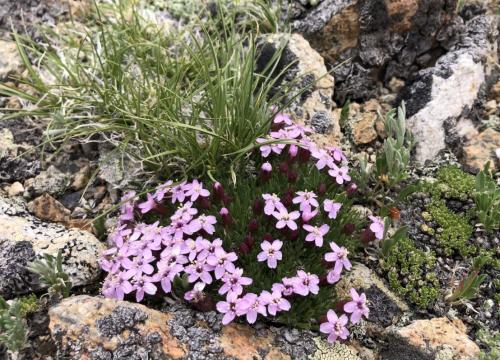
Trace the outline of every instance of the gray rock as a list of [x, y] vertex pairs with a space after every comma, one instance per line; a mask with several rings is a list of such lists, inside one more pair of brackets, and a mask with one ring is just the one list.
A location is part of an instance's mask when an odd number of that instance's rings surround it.
[[62, 194], [69, 186], [71, 182], [71, 176], [58, 170], [55, 166], [51, 165], [47, 170], [43, 171], [38, 175], [34, 178], [26, 180], [24, 185], [25, 189], [24, 196], [27, 198], [33, 197], [41, 195], [45, 193], [52, 195], [58, 194]]
[[455, 121], [465, 112], [472, 107], [478, 96], [480, 89], [484, 82], [489, 70], [487, 62], [496, 56], [496, 46], [492, 41], [497, 33], [495, 16], [478, 16], [467, 23], [467, 32], [458, 45], [439, 59], [434, 67], [420, 71], [415, 80], [400, 93], [399, 101], [404, 100], [407, 105], [409, 126], [412, 130], [418, 142], [416, 148], [416, 160], [422, 163], [436, 157], [440, 150], [444, 149], [446, 145], [446, 136], [445, 125]]
[[18, 52], [16, 43], [12, 41], [8, 41], [0, 40], [0, 82], [6, 80], [10, 75], [14, 75], [20, 71], [22, 64], [22, 60]]
[[[29, 148], [15, 144], [15, 136], [9, 128], [0, 126], [0, 181], [7, 182], [21, 181], [25, 179], [36, 175], [40, 168], [40, 164], [38, 160], [30, 160], [25, 157], [17, 157]], [[5, 125], [1, 121], [0, 125]]]
[[41, 257], [45, 252], [55, 256], [61, 249], [63, 257], [63, 268], [68, 274], [74, 286], [86, 285], [96, 281], [100, 273], [98, 261], [99, 255], [105, 248], [93, 235], [85, 231], [69, 230], [60, 225], [44, 222], [29, 214], [26, 208], [26, 204], [19, 198], [6, 198], [0, 194], [0, 274], [0, 295], [9, 298], [21, 294], [44, 289], [43, 285], [39, 283], [37, 276], [27, 271], [25, 266], [30, 262]]

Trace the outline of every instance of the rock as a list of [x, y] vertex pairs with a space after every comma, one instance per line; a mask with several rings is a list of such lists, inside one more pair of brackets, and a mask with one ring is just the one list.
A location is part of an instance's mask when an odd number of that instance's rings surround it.
[[490, 91], [491, 97], [497, 101], [497, 103], [500, 103], [500, 80], [499, 80], [491, 87]]
[[83, 189], [88, 183], [90, 179], [91, 174], [91, 170], [89, 165], [84, 165], [74, 176], [73, 181], [71, 185], [71, 188], [76, 191]]
[[[408, 84], [401, 93], [398, 100], [405, 100], [407, 107], [408, 123], [418, 141], [416, 147], [416, 160], [421, 163], [435, 158], [441, 149], [445, 148], [446, 140], [445, 123], [453, 122], [471, 107], [477, 99], [480, 87], [485, 82], [485, 78], [489, 71], [488, 62], [491, 57], [496, 58], [494, 47], [489, 41], [496, 36], [496, 21], [494, 16], [477, 16], [467, 23], [467, 31], [460, 43], [437, 61], [436, 66], [420, 71], [412, 83]], [[467, 84], [466, 88], [462, 84]]]
[[42, 220], [54, 222], [65, 222], [69, 220], [71, 212], [67, 209], [59, 202], [47, 193], [36, 198], [28, 204], [28, 211], [37, 217]]
[[486, 101], [485, 107], [485, 111], [487, 115], [490, 115], [495, 113], [498, 109], [497, 101], [495, 100], [491, 100], [487, 102]]
[[0, 54], [3, 54], [0, 58], [0, 82], [6, 81], [8, 77], [17, 73], [21, 70], [22, 64], [22, 60], [18, 52], [16, 43], [13, 41], [6, 41], [0, 39]]
[[58, 358], [85, 359], [181, 359], [187, 354], [186, 346], [180, 343], [170, 332], [167, 324], [172, 315], [150, 309], [145, 306], [126, 302], [81, 295], [66, 299], [56, 306], [49, 310], [50, 323], [49, 328], [57, 347]]
[[472, 120], [465, 118], [460, 118], [456, 124], [454, 129], [459, 137], [466, 140], [470, 140], [476, 137], [479, 133], [472, 121]]
[[336, 285], [336, 290], [340, 299], [350, 299], [349, 290], [354, 287], [358, 291], [365, 292], [369, 303], [370, 314], [367, 320], [382, 328], [395, 324], [403, 314], [409, 310], [408, 305], [390, 290], [385, 285], [381, 279], [367, 267], [361, 264], [355, 264], [351, 271], [346, 273]]
[[90, 284], [98, 279], [100, 272], [98, 261], [100, 253], [105, 250], [105, 246], [101, 243], [91, 234], [85, 231], [69, 230], [60, 225], [44, 222], [29, 214], [23, 201], [19, 198], [6, 198], [0, 195], [0, 274], [0, 295], [10, 299], [17, 295], [44, 289], [43, 285], [39, 283], [38, 277], [25, 269], [27, 264], [47, 253], [55, 256], [61, 249], [63, 257], [63, 267], [65, 271], [69, 275], [73, 285], [78, 286]]
[[8, 190], [8, 194], [10, 197], [14, 197], [20, 195], [22, 195], [24, 191], [24, 189], [23, 185], [19, 182], [13, 182], [15, 183], [11, 184]]
[[371, 142], [377, 138], [377, 132], [375, 129], [375, 122], [377, 118], [377, 114], [370, 112], [366, 112], [361, 114], [359, 118], [354, 120], [349, 123], [352, 129], [353, 137], [355, 144], [359, 145], [363, 144], [367, 144]]
[[258, 63], [258, 68], [263, 69], [269, 60], [275, 53], [279, 46], [286, 44], [279, 63], [278, 73], [289, 67], [283, 79], [290, 81], [300, 81], [299, 87], [314, 84], [291, 105], [291, 112], [297, 122], [310, 126], [316, 133], [312, 139], [330, 146], [339, 144], [341, 135], [338, 116], [332, 111], [333, 103], [332, 99], [334, 91], [334, 79], [328, 72], [323, 59], [300, 34], [291, 35], [279, 33], [267, 36], [263, 42], [261, 53]]
[[28, 198], [41, 195], [47, 193], [51, 195], [60, 194], [64, 192], [70, 185], [71, 179], [69, 175], [58, 170], [55, 166], [51, 165], [47, 170], [42, 172], [34, 178], [26, 180], [24, 185], [25, 189], [24, 196]]
[[389, 360], [404, 359], [438, 359], [446, 353], [452, 353], [452, 359], [457, 360], [476, 359], [480, 352], [479, 347], [467, 336], [465, 326], [459, 319], [452, 321], [443, 317], [426, 320], [417, 320], [405, 327], [401, 328], [392, 328], [387, 330], [388, 344], [388, 348], [381, 353], [381, 358]]
[[2, 126], [6, 126], [7, 121], [0, 121], [0, 181], [11, 182], [23, 180], [28, 177], [34, 176], [38, 173], [40, 166], [39, 162], [37, 160], [31, 161], [23, 157], [18, 157], [29, 148], [15, 143], [15, 136], [11, 130], [6, 127], [2, 128]]
[[477, 136], [477, 137], [466, 144], [463, 149], [463, 156], [465, 164], [475, 169], [482, 169], [487, 162], [490, 161], [490, 168], [495, 169], [499, 169], [499, 162], [500, 160], [496, 154], [500, 148], [500, 132], [492, 128], [488, 128]]
[[139, 161], [137, 161], [127, 156], [123, 156], [115, 151], [110, 151], [103, 145], [99, 150], [100, 157], [98, 167], [99, 168], [98, 179], [107, 182], [113, 189], [123, 189], [132, 181], [140, 181], [140, 178], [145, 174]]
[[[336, 83], [335, 98], [340, 104], [349, 98], [353, 100], [365, 100], [375, 95], [376, 87], [374, 86], [380, 77], [384, 77], [386, 81], [395, 76], [406, 80], [416, 70], [425, 66], [435, 58], [434, 53], [439, 53], [455, 39], [444, 35], [443, 28], [449, 28], [448, 33], [456, 34], [461, 27], [451, 20], [456, 19], [455, 8], [446, 0], [403, 0], [399, 1], [387, 0], [324, 0], [317, 6], [310, 6], [296, 13], [291, 28], [303, 34], [328, 62], [335, 65], [347, 60], [347, 62], [335, 70]], [[419, 64], [416, 60], [426, 55], [428, 59], [427, 63]]]

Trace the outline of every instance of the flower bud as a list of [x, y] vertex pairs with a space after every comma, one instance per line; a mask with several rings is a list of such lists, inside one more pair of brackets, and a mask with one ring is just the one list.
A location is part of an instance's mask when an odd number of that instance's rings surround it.
[[244, 242], [248, 247], [250, 249], [252, 248], [255, 242], [254, 238], [249, 234], [244, 238]]
[[400, 219], [400, 210], [396, 207], [392, 207], [390, 210], [390, 216], [392, 220], [397, 221]]
[[299, 230], [298, 229], [296, 230], [289, 231], [289, 233], [287, 235], [288, 240], [293, 241], [298, 239], [299, 234]]
[[249, 246], [244, 242], [240, 244], [239, 249], [239, 253], [243, 255], [248, 254], [250, 250]]
[[259, 199], [255, 199], [252, 205], [252, 208], [255, 215], [258, 215], [262, 213], [264, 206], [264, 202], [262, 199], [258, 198]]
[[261, 167], [260, 176], [262, 181], [265, 182], [269, 180], [271, 176], [272, 168], [271, 164], [269, 162], [265, 162]]
[[298, 173], [297, 172], [293, 170], [289, 170], [287, 174], [288, 181], [291, 183], [295, 183], [298, 177]]
[[291, 144], [288, 151], [290, 161], [291, 160], [295, 160], [297, 157], [299, 150], [299, 149], [297, 145]]
[[208, 197], [199, 197], [198, 200], [199, 206], [203, 209], [208, 210], [210, 208], [211, 204], [211, 203]]
[[222, 200], [224, 205], [227, 206], [229, 206], [231, 204], [232, 200], [232, 198], [225, 193], [224, 194]]
[[355, 225], [351, 223], [346, 223], [343, 227], [342, 232], [347, 235], [352, 235], [355, 230]]
[[364, 229], [360, 236], [361, 237], [361, 241], [366, 245], [367, 245], [375, 240], [375, 233], [373, 233], [369, 228], [365, 228], [367, 229]]
[[266, 233], [265, 235], [264, 233], [263, 240], [266, 241], [270, 242], [274, 241], [274, 240], [273, 236], [269, 233]]
[[318, 185], [317, 192], [319, 196], [324, 195], [327, 191], [327, 187], [325, 183], [321, 183]]
[[300, 148], [299, 151], [298, 155], [299, 157], [299, 162], [305, 164], [303, 163], [307, 163], [310, 159], [311, 155], [311, 153], [308, 149]]
[[284, 161], [283, 161], [279, 163], [279, 168], [280, 172], [285, 173], [285, 174], [288, 173], [289, 167], [288, 163]]
[[213, 190], [214, 198], [218, 200], [222, 200], [225, 194], [224, 189], [221, 183], [219, 182], [215, 182], [213, 185]]
[[292, 189], [288, 188], [285, 192], [282, 198], [282, 204], [287, 207], [288, 207], [292, 206], [293, 202], [294, 193]]
[[358, 188], [357, 185], [353, 182], [351, 182], [347, 187], [346, 191], [349, 196], [352, 196], [356, 194]]
[[230, 226], [233, 222], [233, 221], [232, 217], [227, 208], [223, 207], [219, 212], [220, 215], [222, 219], [222, 223], [226, 226]]
[[258, 229], [258, 223], [257, 219], [251, 219], [248, 225], [248, 230], [252, 233], [256, 232]]

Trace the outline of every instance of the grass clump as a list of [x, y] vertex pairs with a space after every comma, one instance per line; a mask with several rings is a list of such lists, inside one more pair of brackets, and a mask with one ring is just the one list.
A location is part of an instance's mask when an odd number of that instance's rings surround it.
[[8, 350], [15, 353], [19, 351], [25, 345], [27, 333], [27, 328], [24, 317], [26, 308], [23, 308], [23, 302], [18, 299], [14, 299], [10, 304], [0, 296], [0, 342], [6, 346]]
[[[139, 160], [145, 169], [171, 177], [198, 176], [213, 172], [216, 168], [223, 169], [234, 177], [246, 165], [245, 156], [256, 146], [255, 140], [269, 132], [271, 120], [270, 105], [283, 104], [290, 96], [285, 89], [279, 94], [271, 95], [271, 90], [280, 76], [274, 76], [285, 42], [261, 70], [257, 71], [258, 48], [257, 43], [258, 32], [253, 35], [242, 33], [236, 10], [220, 10], [213, 16], [197, 23], [194, 28], [165, 30], [144, 21], [139, 12], [130, 11], [120, 1], [115, 10], [116, 19], [106, 18], [98, 9], [95, 28], [80, 34], [81, 40], [69, 35], [56, 37], [60, 47], [44, 47], [27, 38], [16, 36], [18, 47], [29, 75], [27, 79], [20, 79], [27, 91], [1, 86], [0, 94], [18, 96], [30, 104], [29, 109], [18, 111], [5, 118], [29, 115], [50, 121], [47, 131], [47, 142], [63, 144], [73, 140], [104, 142], [110, 144], [118, 151]], [[41, 77], [39, 73], [50, 74], [53, 81]], [[38, 70], [31, 64], [29, 58], [36, 59]]]
[[435, 253], [432, 251], [423, 251], [417, 248], [409, 238], [403, 238], [392, 248], [389, 254], [381, 263], [382, 267], [387, 273], [390, 286], [397, 293], [405, 298], [419, 307], [424, 309], [429, 307], [435, 302], [439, 295], [439, 282], [434, 271], [436, 262]]

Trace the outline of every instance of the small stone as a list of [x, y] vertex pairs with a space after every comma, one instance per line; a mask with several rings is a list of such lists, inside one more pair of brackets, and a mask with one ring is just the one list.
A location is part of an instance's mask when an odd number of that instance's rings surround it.
[[[417, 320], [405, 327], [401, 328], [391, 328], [386, 331], [389, 341], [389, 348], [386, 352], [397, 354], [399, 350], [400, 359], [407, 358], [405, 359], [430, 358], [435, 358], [436, 355], [445, 345], [453, 350], [453, 359], [459, 360], [474, 359], [479, 355], [480, 349], [467, 335], [465, 326], [462, 321], [457, 319], [452, 322], [447, 318], [443, 317], [426, 320]], [[381, 357], [385, 359], [390, 357], [386, 357], [382, 352]]]
[[0, 58], [0, 82], [6, 80], [9, 76], [17, 73], [21, 70], [22, 64], [22, 60], [19, 54], [16, 43], [14, 41], [10, 41], [0, 40], [0, 54], [2, 55]]
[[42, 172], [34, 178], [26, 180], [24, 185], [25, 189], [24, 196], [28, 198], [41, 195], [45, 193], [52, 195], [63, 193], [67, 189], [70, 184], [70, 180], [71, 180], [69, 175], [60, 171], [55, 167], [52, 164], [47, 170]]
[[13, 185], [12, 183], [8, 189], [8, 194], [10, 197], [14, 197], [20, 195], [22, 195], [24, 191], [24, 189], [23, 185], [19, 182], [14, 182]]
[[58, 224], [45, 222], [29, 214], [26, 205], [20, 197], [12, 198], [5, 198], [0, 195], [0, 275], [0, 295], [9, 298], [30, 292], [43, 290], [47, 287], [40, 283], [38, 277], [26, 269], [26, 265], [30, 262], [41, 257], [45, 253], [55, 256], [61, 250], [63, 259], [63, 269], [69, 276], [73, 286], [80, 286], [90, 284], [97, 280], [101, 272], [98, 262], [100, 254], [106, 247], [92, 234], [83, 231], [69, 230]]
[[88, 183], [90, 178], [91, 172], [90, 166], [88, 165], [84, 165], [75, 175], [73, 181], [71, 185], [72, 189], [76, 191], [83, 189]]
[[465, 144], [463, 151], [465, 164], [476, 169], [482, 169], [489, 160], [491, 169], [496, 169], [497, 165], [496, 152], [500, 147], [500, 132], [499, 132], [492, 128], [488, 128], [480, 134], [474, 139]]
[[374, 126], [377, 115], [371, 112], [362, 113], [360, 118], [351, 123], [354, 141], [357, 145], [366, 144], [370, 143], [377, 138], [377, 133]]
[[47, 194], [45, 194], [36, 198], [28, 204], [28, 210], [34, 215], [40, 219], [47, 221], [58, 222], [65, 222], [69, 219], [71, 212], [63, 206], [61, 203], [51, 196]]
[[401, 90], [405, 85], [405, 81], [396, 77], [392, 77], [389, 82], [388, 85], [389, 89], [394, 93], [399, 93]]
[[498, 107], [496, 100], [491, 100], [487, 102], [486, 101], [485, 107], [485, 111], [487, 115], [489, 115], [493, 114], [497, 111]]

